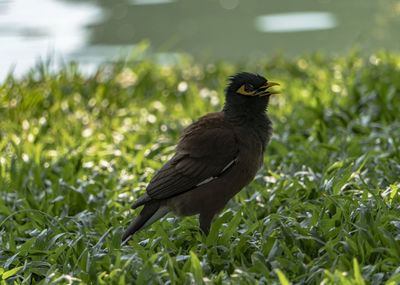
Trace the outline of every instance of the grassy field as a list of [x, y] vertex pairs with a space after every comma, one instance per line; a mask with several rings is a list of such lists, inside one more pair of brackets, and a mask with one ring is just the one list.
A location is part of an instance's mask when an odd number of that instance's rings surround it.
[[[157, 65], [150, 59], [136, 62], [133, 58], [117, 64], [103, 67], [92, 77], [80, 75], [76, 65], [69, 65], [56, 74], [51, 74], [45, 66], [39, 66], [22, 79], [8, 78], [0, 86], [0, 284], [163, 284], [290, 284], [400, 284], [400, 56], [379, 52], [367, 58], [355, 53], [346, 57], [328, 58], [318, 54], [287, 60], [280, 57], [240, 66], [222, 62], [204, 65], [184, 57], [178, 63], [168, 66]], [[269, 113], [274, 125], [274, 136], [266, 152], [264, 165], [253, 182], [234, 198], [214, 222], [209, 237], [199, 234], [197, 217], [178, 218], [170, 215], [138, 234], [125, 246], [120, 245], [121, 233], [135, 214], [129, 210], [131, 202], [142, 193], [152, 176], [172, 154], [179, 135], [186, 126], [203, 114], [221, 109], [226, 78], [238, 71], [257, 72], [281, 84], [283, 94], [275, 96], [271, 101]]]

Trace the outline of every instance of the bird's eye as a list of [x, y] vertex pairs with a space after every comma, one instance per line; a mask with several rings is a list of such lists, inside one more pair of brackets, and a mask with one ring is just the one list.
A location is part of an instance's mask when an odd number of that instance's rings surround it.
[[253, 85], [251, 84], [246, 84], [245, 86], [245, 90], [248, 91], [253, 91], [255, 89]]
[[239, 94], [247, 96], [253, 96], [256, 91], [255, 89], [254, 91], [254, 86], [253, 86], [250, 84], [243, 84], [239, 89], [238, 88], [236, 92]]

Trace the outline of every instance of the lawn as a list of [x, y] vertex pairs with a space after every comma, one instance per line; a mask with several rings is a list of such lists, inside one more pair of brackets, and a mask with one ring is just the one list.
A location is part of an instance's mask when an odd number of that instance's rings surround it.
[[[142, 56], [140, 62], [135, 52], [124, 61], [102, 66], [93, 76], [81, 75], [77, 64], [70, 64], [57, 73], [50, 72], [44, 63], [19, 79], [10, 75], [0, 86], [0, 284], [202, 284], [358, 284], [399, 284], [400, 278], [400, 55], [381, 52], [367, 56], [354, 52], [344, 57], [328, 57], [318, 54], [291, 59], [278, 56], [261, 61], [235, 65], [224, 62], [205, 64], [184, 56], [175, 63], [161, 66], [149, 56]], [[282, 85], [282, 94], [272, 97], [268, 112], [274, 125], [274, 135], [266, 151], [265, 162], [254, 181], [235, 197], [214, 222], [209, 237], [199, 234], [197, 217], [180, 218], [170, 215], [137, 234], [128, 244], [121, 246], [120, 240], [124, 229], [137, 211], [130, 211], [130, 204], [145, 191], [146, 185], [154, 174], [173, 154], [175, 145], [183, 128], [204, 114], [221, 109], [226, 78], [238, 71], [257, 72]]]

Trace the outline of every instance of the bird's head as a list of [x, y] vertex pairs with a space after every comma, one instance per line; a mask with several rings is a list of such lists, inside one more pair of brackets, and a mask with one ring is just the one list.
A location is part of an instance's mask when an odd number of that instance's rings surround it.
[[260, 75], [246, 72], [242, 72], [230, 77], [230, 83], [226, 90], [226, 94], [232, 96], [244, 96], [249, 98], [252, 97], [261, 97], [268, 96], [274, 94], [278, 94], [278, 91], [270, 90], [269, 87], [279, 85], [279, 83], [269, 82], [267, 79]]
[[269, 88], [280, 84], [268, 81], [267, 79], [262, 76], [252, 73], [242, 72], [230, 77], [230, 82], [226, 89], [226, 100], [224, 108], [225, 112], [235, 111], [232, 114], [245, 113], [261, 113], [265, 112], [269, 102], [270, 95], [280, 93]]

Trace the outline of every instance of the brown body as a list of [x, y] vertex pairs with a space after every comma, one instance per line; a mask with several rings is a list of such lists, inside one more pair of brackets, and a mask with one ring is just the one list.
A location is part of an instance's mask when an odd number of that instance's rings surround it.
[[[138, 230], [151, 224], [170, 211], [180, 216], [187, 216], [199, 214], [200, 228], [204, 233], [208, 234], [212, 218], [225, 207], [228, 201], [245, 186], [250, 183], [263, 163], [264, 153], [272, 133], [272, 126], [265, 112], [268, 102], [268, 98], [257, 96], [247, 96], [235, 95], [232, 100], [227, 94], [227, 102], [223, 111], [208, 114], [186, 128], [176, 148], [176, 153], [156, 174], [150, 182], [145, 193], [131, 206], [134, 209], [144, 204], [143, 209], [125, 232], [122, 239], [126, 240]], [[262, 77], [258, 77], [264, 81], [259, 84], [260, 88], [267, 86], [266, 80]]]
[[[220, 177], [209, 182], [199, 186], [192, 190], [166, 200], [165, 205], [174, 213], [181, 216], [187, 216], [200, 214], [200, 224], [203, 219], [206, 221], [211, 221], [215, 214], [223, 210], [228, 201], [235, 195], [245, 186], [251, 182], [263, 163], [264, 146], [267, 142], [262, 142], [250, 132], [244, 128], [229, 128], [235, 132], [236, 144], [239, 150], [235, 158], [236, 162]], [[224, 123], [228, 123], [222, 112], [208, 114], [204, 119], [220, 119]]]

